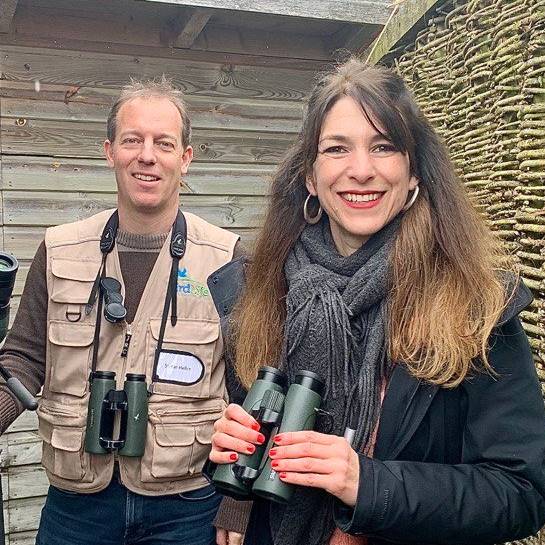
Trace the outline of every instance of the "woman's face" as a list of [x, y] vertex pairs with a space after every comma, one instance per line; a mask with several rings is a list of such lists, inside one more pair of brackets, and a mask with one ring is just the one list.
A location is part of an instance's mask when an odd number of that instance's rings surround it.
[[324, 119], [319, 138], [317, 155], [312, 171], [306, 182], [308, 191], [319, 199], [320, 204], [329, 217], [333, 239], [339, 252], [343, 255], [350, 255], [387, 224], [401, 211], [407, 200], [408, 192], [416, 187], [418, 180], [410, 174], [409, 160], [407, 154], [397, 151], [390, 142], [379, 133], [367, 119], [358, 103], [350, 97], [343, 97], [336, 102]]

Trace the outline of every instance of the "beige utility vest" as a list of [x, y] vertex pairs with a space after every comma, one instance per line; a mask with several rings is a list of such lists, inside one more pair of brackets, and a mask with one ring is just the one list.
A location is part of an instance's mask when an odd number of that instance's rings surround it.
[[[145, 452], [141, 458], [118, 456], [121, 479], [124, 485], [134, 492], [150, 495], [173, 494], [198, 488], [207, 484], [201, 470], [209, 452], [214, 423], [226, 405], [222, 340], [218, 316], [206, 285], [207, 276], [231, 260], [238, 237], [191, 214], [184, 213], [187, 225], [187, 248], [179, 266], [177, 293], [177, 324], [173, 328], [168, 318], [163, 341], [163, 350], [181, 351], [194, 356], [203, 363], [204, 371], [201, 379], [189, 386], [178, 383], [154, 382], [151, 387]], [[46, 378], [42, 398], [38, 409], [40, 434], [43, 440], [42, 462], [51, 484], [62, 489], [89, 493], [103, 490], [112, 479], [115, 454], [90, 454], [84, 451], [84, 444], [93, 340], [98, 304], [88, 316], [84, 310], [103, 258], [99, 246], [102, 231], [113, 210], [108, 210], [83, 221], [49, 228], [46, 233], [48, 306], [47, 325]], [[126, 373], [143, 373], [150, 385], [171, 264], [169, 236], [162, 248], [145, 288], [133, 322], [112, 324], [102, 319], [96, 370], [116, 372], [117, 389], [122, 389]], [[125, 293], [118, 253], [115, 246], [106, 261], [106, 274], [119, 280]], [[132, 337], [125, 357], [122, 353], [127, 333]]]

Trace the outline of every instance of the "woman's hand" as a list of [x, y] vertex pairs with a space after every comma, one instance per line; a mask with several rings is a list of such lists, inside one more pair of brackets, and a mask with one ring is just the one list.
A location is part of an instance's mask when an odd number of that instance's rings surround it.
[[221, 418], [214, 423], [214, 432], [212, 436], [212, 448], [209, 457], [211, 461], [218, 464], [222, 464], [235, 462], [238, 458], [238, 453], [251, 454], [255, 451], [255, 444], [262, 444], [265, 440], [265, 436], [258, 431], [260, 427], [256, 420], [245, 411], [241, 406], [235, 404], [231, 404], [226, 407]]
[[273, 469], [279, 473], [280, 479], [284, 482], [297, 485], [320, 488], [339, 498], [342, 502], [351, 507], [355, 506], [358, 492], [360, 468], [358, 455], [344, 438], [311, 431], [302, 431], [298, 432], [286, 432], [278, 435], [274, 438], [275, 446], [271, 449], [270, 454]]
[[236, 532], [231, 531], [221, 528], [216, 528], [216, 545], [242, 545], [244, 535]]

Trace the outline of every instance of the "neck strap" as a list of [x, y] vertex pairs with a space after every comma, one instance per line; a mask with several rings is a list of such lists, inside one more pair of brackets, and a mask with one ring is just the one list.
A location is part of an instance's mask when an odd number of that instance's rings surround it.
[[[171, 322], [173, 326], [177, 324], [177, 279], [180, 260], [186, 252], [187, 230], [186, 220], [182, 212], [178, 210], [176, 218], [172, 228], [172, 232], [169, 249], [172, 260], [172, 265], [165, 300], [156, 355], [156, 361], [161, 350], [168, 312], [172, 305]], [[100, 239], [100, 248], [102, 255], [102, 262], [86, 305], [86, 314], [90, 313], [98, 296], [99, 300], [93, 344], [92, 367], [92, 372], [96, 371], [101, 321], [102, 299], [99, 288], [101, 279], [106, 275], [106, 259], [109, 253], [114, 249], [119, 223], [118, 211], [116, 210], [109, 219], [105, 226]]]

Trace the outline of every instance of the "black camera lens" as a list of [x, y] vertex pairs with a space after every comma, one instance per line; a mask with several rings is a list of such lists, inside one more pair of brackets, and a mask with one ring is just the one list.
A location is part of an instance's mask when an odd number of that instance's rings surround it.
[[6, 253], [0, 252], [0, 306], [3, 306], [9, 303], [15, 280], [16, 275], [18, 268], [18, 262], [14, 257]]

